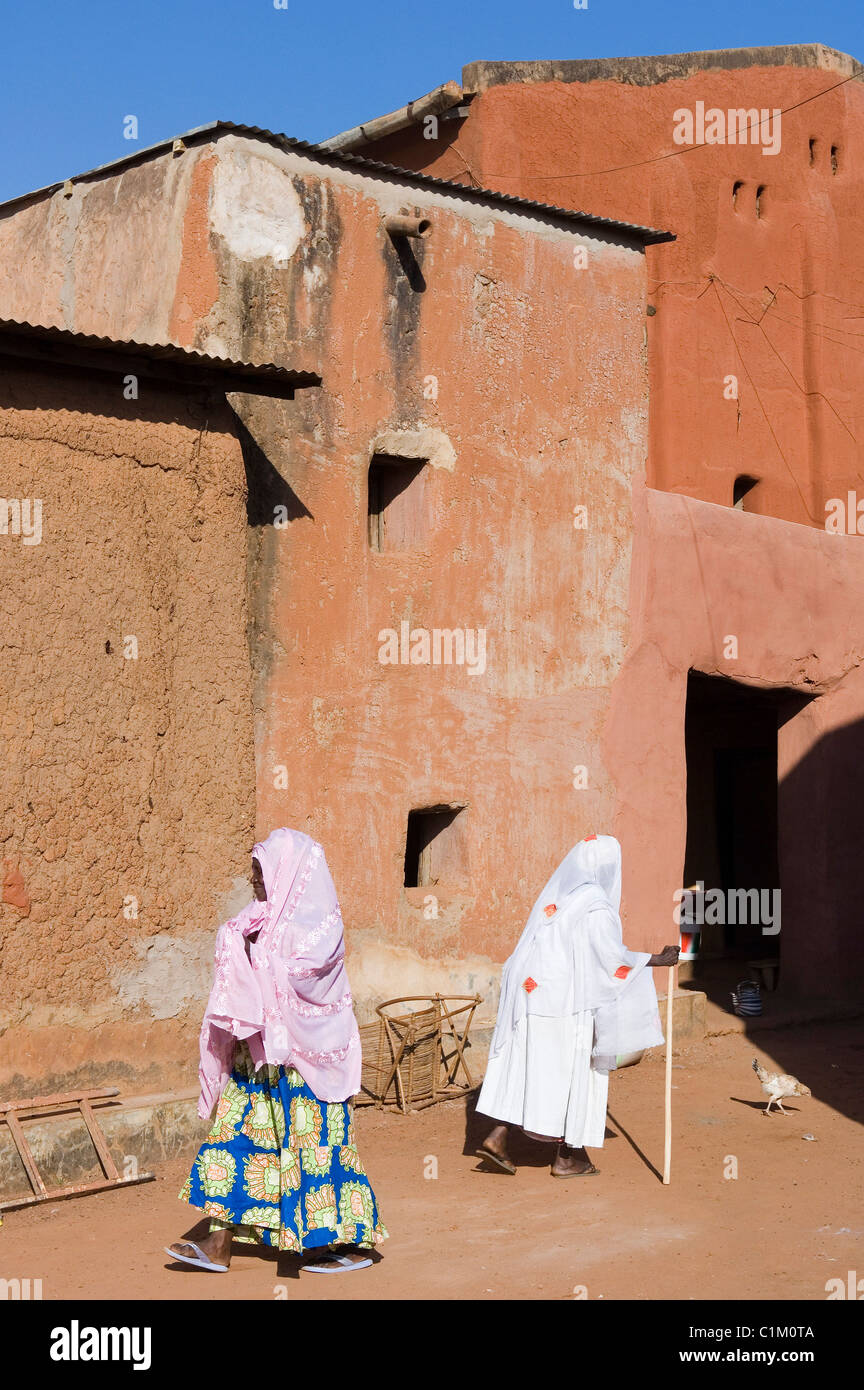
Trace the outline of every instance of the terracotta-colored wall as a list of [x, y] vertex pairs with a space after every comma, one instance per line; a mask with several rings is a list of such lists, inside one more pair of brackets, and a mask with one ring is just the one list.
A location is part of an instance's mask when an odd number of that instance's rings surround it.
[[[716, 267], [748, 296], [791, 276], [791, 237], [771, 188], [789, 179], [789, 213], [816, 296], [801, 311], [838, 315], [858, 233], [844, 209], [854, 173], [799, 166], [790, 116], [780, 156], [719, 149], [676, 157], [654, 180], [513, 182], [513, 132], [519, 127], [522, 168], [570, 169], [569, 159], [622, 162], [613, 138], [643, 154], [683, 98], [669, 82], [655, 88], [560, 83], [490, 89], [477, 97], [457, 138], [484, 183], [507, 154], [511, 190], [677, 230], [678, 244], [648, 250], [658, 314], [650, 320], [654, 489], [646, 489], [645, 259], [635, 248], [529, 217], [326, 167], [237, 136], [150, 161], [25, 207], [0, 220], [0, 314], [126, 338], [165, 341], [322, 372], [325, 387], [288, 403], [234, 396], [251, 484], [248, 525], [235, 417], [161, 419], [39, 397], [37, 378], [22, 380], [14, 401], [10, 468], [27, 462], [16, 431], [50, 441], [13, 485], [29, 496], [49, 462], [54, 489], [87, 459], [81, 490], [96, 524], [63, 532], [72, 581], [49, 568], [34, 592], [77, 593], [75, 643], [107, 661], [102, 628], [124, 629], [129, 606], [161, 655], [149, 668], [160, 698], [101, 683], [74, 718], [78, 743], [130, 718], [145, 729], [84, 802], [85, 843], [20, 808], [64, 753], [54, 709], [76, 674], [63, 655], [56, 683], [33, 656], [15, 685], [15, 729], [25, 728], [30, 706], [44, 737], [5, 770], [15, 814], [4, 849], [34, 901], [29, 919], [8, 900], [0, 919], [11, 1006], [0, 1077], [61, 1075], [191, 1081], [214, 923], [242, 894], [248, 840], [279, 823], [297, 824], [323, 841], [344, 906], [352, 982], [362, 1016], [380, 998], [434, 988], [478, 989], [494, 1003], [498, 974], [544, 873], [587, 830], [613, 828], [624, 844], [627, 942], [654, 949], [671, 937], [671, 895], [681, 882], [685, 831], [684, 701], [689, 668], [820, 696], [780, 730], [784, 988], [854, 994], [862, 946], [847, 908], [858, 896], [861, 689], [857, 615], [863, 586], [856, 540], [820, 532], [822, 498], [855, 486], [858, 465], [826, 425], [823, 396], [857, 419], [856, 354], [785, 327], [784, 343], [816, 376], [821, 396], [776, 383], [761, 357], [737, 407], [721, 398], [729, 345], [698, 287]], [[429, 454], [429, 540], [412, 555], [373, 555], [366, 540], [366, 471], [373, 448]], [[401, 887], [406, 817], [413, 806], [466, 803], [466, 878], [425, 918], [422, 891]], [[415, 626], [487, 628], [488, 668], [381, 666], [378, 633], [405, 620]], [[703, 74], [678, 83], [707, 101], [782, 105], [827, 73], [778, 69], [744, 92], [745, 73]], [[749, 180], [770, 166], [765, 219], [733, 222], [719, 194], [736, 155]], [[434, 232], [418, 249], [413, 290], [380, 223], [384, 211], [430, 214]], [[758, 461], [764, 517], [729, 510], [733, 478]], [[122, 919], [124, 845], [141, 895], [143, 926]], [[132, 551], [120, 524], [128, 494], [147, 522], [150, 545]], [[156, 782], [159, 832], [138, 846], [142, 798]], [[843, 256], [819, 270], [819, 207]], [[796, 478], [795, 486], [754, 403], [757, 389]], [[94, 536], [116, 577], [101, 589]], [[48, 933], [67, 975], [55, 987]], [[739, 637], [737, 662], [721, 652], [726, 633]], [[588, 507], [588, 530], [573, 529], [576, 505]], [[586, 766], [588, 789], [572, 788], [574, 766]], [[25, 932], [37, 943], [32, 990]], [[20, 623], [19, 569], [9, 599]], [[587, 269], [574, 269], [574, 248], [588, 249]], [[271, 525], [278, 504], [287, 506], [288, 525]], [[94, 477], [114, 504], [100, 511]], [[687, 171], [719, 159], [711, 177]]]
[[245, 476], [234, 422], [224, 403], [139, 382], [139, 401], [123, 401], [123, 379], [12, 366], [6, 361], [0, 379], [0, 471], [3, 499], [42, 499], [41, 541], [33, 545], [11, 532], [0, 535], [0, 627], [2, 631], [0, 819], [4, 872], [17, 871], [17, 892], [4, 891], [0, 912], [1, 1005], [0, 1081], [5, 1094], [62, 1089], [104, 1077], [157, 1083], [188, 1075], [211, 965], [213, 929], [238, 895], [245, 902], [255, 794], [251, 688], [247, 643]]
[[[373, 157], [464, 182], [470, 172], [482, 186], [674, 231], [678, 241], [648, 248], [649, 300], [657, 312], [649, 321], [651, 388], [651, 482], [658, 487], [729, 505], [736, 476], [753, 473], [762, 480], [747, 504], [758, 512], [822, 527], [826, 501], [862, 487], [859, 440], [864, 436], [864, 361], [857, 338], [864, 239], [860, 210], [864, 184], [855, 152], [864, 136], [864, 94], [860, 81], [842, 81], [855, 69], [851, 60], [821, 49], [821, 66], [747, 64], [743, 57], [732, 67], [700, 67], [700, 59], [639, 59], [558, 65], [572, 80], [542, 80], [547, 64], [513, 64], [511, 80], [480, 63], [465, 71], [467, 80], [480, 88], [464, 121], [441, 121], [438, 142], [411, 129], [361, 151]], [[766, 156], [759, 145], [714, 144], [698, 149], [675, 145], [673, 113], [702, 101], [709, 108], [783, 109], [780, 153]], [[728, 375], [738, 377], [738, 401], [723, 396]], [[764, 186], [761, 218], [756, 216], [756, 191]], [[666, 71], [678, 69], [688, 74], [661, 81]], [[837, 171], [832, 173], [831, 146], [837, 146]], [[743, 184], [734, 207], [733, 185]]]
[[[686, 829], [685, 701], [689, 669], [818, 697], [781, 727], [779, 739], [779, 828], [783, 902], [783, 987], [793, 993], [861, 996], [864, 941], [856, 920], [864, 821], [857, 781], [864, 753], [860, 618], [864, 590], [859, 537], [824, 535], [827, 501], [863, 491], [859, 441], [864, 435], [864, 362], [856, 340], [862, 254], [861, 175], [854, 155], [864, 126], [864, 97], [854, 61], [817, 46], [770, 55], [696, 55], [556, 64], [471, 65], [465, 87], [476, 92], [466, 119], [440, 123], [437, 142], [411, 128], [362, 151], [371, 157], [528, 197], [673, 230], [678, 241], [649, 248], [650, 453], [647, 491], [635, 484], [630, 643], [603, 733], [604, 761], [618, 793], [613, 823], [625, 847], [625, 925], [634, 946], [674, 938], [673, 893], [682, 883]], [[706, 108], [784, 108], [780, 153], [765, 156], [758, 145], [715, 145], [674, 154], [673, 113], [702, 101]], [[745, 505], [762, 516], [731, 511], [733, 480], [743, 473], [761, 479]], [[738, 378], [738, 401], [724, 399], [725, 377]], [[736, 661], [723, 656], [727, 633], [740, 642]], [[756, 217], [756, 189], [764, 186], [760, 217]]]
[[[624, 897], [627, 938], [644, 945], [676, 936], [672, 922], [673, 892], [681, 886], [686, 832], [684, 716], [689, 668], [767, 689], [792, 690], [813, 698], [779, 730], [779, 784], [783, 986], [787, 993], [828, 997], [861, 996], [862, 939], [854, 908], [864, 888], [860, 853], [864, 824], [858, 777], [864, 756], [864, 689], [859, 615], [864, 584], [864, 547], [806, 528], [646, 488], [638, 498], [632, 574], [632, 637], [627, 660], [615, 686], [604, 738], [607, 767], [621, 797], [613, 825], [625, 848]], [[730, 634], [738, 639], [738, 657], [726, 657]]]
[[[479, 989], [494, 1004], [498, 972], [543, 877], [576, 838], [611, 819], [616, 795], [601, 743], [613, 682], [627, 647], [632, 488], [643, 480], [647, 445], [644, 256], [636, 243], [526, 214], [334, 169], [237, 136], [173, 159], [162, 157], [19, 210], [0, 223], [0, 266], [23, 265], [32, 304], [12, 273], [0, 271], [0, 312], [124, 338], [177, 339], [201, 349], [321, 371], [325, 386], [290, 403], [235, 396], [253, 476], [248, 537], [259, 832], [294, 823], [322, 840], [342, 899], [352, 982], [361, 1016], [380, 998], [436, 988]], [[373, 554], [366, 535], [366, 475], [372, 450], [428, 456], [428, 539], [412, 554]], [[441, 886], [438, 917], [423, 916], [424, 891], [402, 887], [406, 823], [412, 807], [464, 802], [466, 869], [461, 883]], [[380, 632], [407, 620], [415, 627], [486, 629], [487, 669], [476, 677], [460, 666], [387, 666], [379, 663]], [[416, 250], [413, 288], [380, 219], [402, 208], [432, 217], [433, 232]], [[203, 567], [200, 580], [220, 599], [224, 570]], [[283, 528], [269, 524], [280, 501], [292, 519]], [[588, 768], [588, 788], [573, 789], [574, 766]], [[588, 529], [574, 528], [574, 507], [587, 506]], [[576, 248], [587, 250], [589, 270], [574, 267]], [[225, 845], [212, 838], [211, 861], [225, 859]]]

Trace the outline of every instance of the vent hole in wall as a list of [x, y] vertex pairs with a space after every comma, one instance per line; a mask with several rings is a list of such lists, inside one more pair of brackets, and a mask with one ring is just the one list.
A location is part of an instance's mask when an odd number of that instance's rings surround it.
[[733, 485], [733, 508], [740, 510], [753, 510], [752, 503], [752, 494], [757, 485], [759, 480], [749, 475], [738, 475]]

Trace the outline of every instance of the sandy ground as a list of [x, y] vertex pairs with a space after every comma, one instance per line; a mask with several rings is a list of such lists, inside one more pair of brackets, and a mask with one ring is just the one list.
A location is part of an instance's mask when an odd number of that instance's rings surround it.
[[[409, 1116], [358, 1111], [358, 1142], [391, 1236], [374, 1268], [340, 1277], [299, 1274], [297, 1260], [255, 1247], [237, 1246], [229, 1275], [214, 1275], [176, 1267], [161, 1248], [196, 1228], [195, 1213], [175, 1199], [193, 1158], [160, 1165], [155, 1183], [7, 1214], [0, 1236], [0, 1276], [42, 1278], [44, 1299], [126, 1298], [156, 1300], [211, 1299], [573, 1299], [629, 1299], [826, 1300], [825, 1281], [864, 1268], [864, 1195], [860, 1127], [864, 1117], [864, 1020], [760, 1034], [757, 1044], [740, 1034], [712, 1039], [675, 1056], [673, 1182], [664, 1189], [651, 1165], [662, 1166], [663, 1063], [660, 1054], [612, 1078], [606, 1146], [593, 1153], [600, 1175], [566, 1182], [550, 1178], [548, 1149], [526, 1142], [516, 1177], [486, 1171], [470, 1151], [485, 1122], [471, 1119], [464, 1102], [452, 1102]], [[754, 1054], [812, 1086], [813, 1097], [788, 1102], [789, 1115], [761, 1116], [764, 1099], [750, 1064]], [[737, 1178], [724, 1177], [737, 1161]]]

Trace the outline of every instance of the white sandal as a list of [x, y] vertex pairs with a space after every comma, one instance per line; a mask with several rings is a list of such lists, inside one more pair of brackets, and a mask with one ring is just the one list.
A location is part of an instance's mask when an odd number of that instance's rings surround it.
[[342, 1273], [365, 1268], [371, 1266], [373, 1262], [369, 1257], [359, 1260], [354, 1260], [345, 1255], [339, 1256], [334, 1256], [329, 1257], [325, 1260], [301, 1266], [301, 1271], [329, 1273]]
[[228, 1272], [229, 1267], [215, 1264], [197, 1244], [189, 1240], [178, 1242], [196, 1251], [199, 1258], [195, 1259], [181, 1254], [167, 1247], [162, 1247], [173, 1260], [212, 1272]]

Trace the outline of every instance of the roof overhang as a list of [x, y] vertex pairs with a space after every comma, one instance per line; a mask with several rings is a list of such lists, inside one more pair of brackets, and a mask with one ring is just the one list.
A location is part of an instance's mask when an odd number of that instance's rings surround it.
[[42, 366], [84, 369], [102, 374], [124, 373], [155, 380], [167, 386], [212, 387], [224, 393], [239, 392], [292, 400], [296, 390], [321, 385], [321, 377], [314, 373], [293, 371], [270, 363], [258, 364], [212, 356], [169, 344], [149, 344], [109, 339], [31, 323], [0, 319], [0, 358], [13, 358]]

